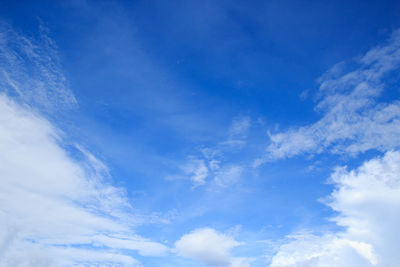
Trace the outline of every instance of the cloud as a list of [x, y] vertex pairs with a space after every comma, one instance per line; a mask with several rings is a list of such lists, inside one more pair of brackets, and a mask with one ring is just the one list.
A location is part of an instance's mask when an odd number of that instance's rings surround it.
[[196, 259], [210, 266], [230, 267], [245, 267], [250, 266], [245, 259], [232, 257], [230, 254], [231, 249], [242, 244], [232, 238], [231, 236], [219, 233], [211, 228], [201, 228], [195, 230], [190, 233], [183, 236], [175, 244], [177, 253], [182, 256]]
[[357, 169], [349, 171], [344, 168], [337, 168], [331, 177], [331, 181], [335, 186], [335, 190], [324, 202], [339, 214], [334, 220], [338, 226], [343, 226], [344, 230], [334, 234], [328, 233], [319, 236], [308, 233], [291, 236], [292, 241], [281, 246], [279, 251], [272, 259], [271, 267], [308, 266], [312, 267], [333, 266], [375, 266], [379, 267], [392, 266], [397, 266], [400, 261], [400, 256], [397, 249], [400, 241], [400, 235], [396, 234], [400, 223], [400, 175], [400, 151], [387, 152], [384, 156], [367, 161]]
[[185, 165], [181, 166], [181, 168], [184, 172], [185, 174], [190, 176], [190, 178], [193, 183], [194, 187], [196, 187], [200, 185], [205, 184], [205, 181], [208, 176], [209, 172], [208, 168], [205, 163], [204, 160], [192, 158]]
[[322, 112], [322, 118], [314, 124], [291, 129], [285, 132], [270, 134], [271, 143], [267, 149], [267, 157], [257, 162], [294, 156], [307, 153], [316, 154], [325, 152], [355, 156], [369, 150], [377, 150], [386, 154], [365, 162], [357, 169], [349, 171], [344, 167], [336, 168], [329, 181], [334, 184], [335, 188], [331, 195], [323, 201], [338, 214], [333, 220], [342, 230], [335, 233], [328, 232], [320, 234], [309, 232], [301, 232], [289, 237], [272, 259], [270, 267], [308, 266], [312, 267], [333, 266], [375, 266], [380, 267], [397, 265], [400, 261], [396, 248], [400, 240], [399, 235], [395, 235], [400, 221], [400, 216], [396, 211], [400, 209], [400, 154], [398, 150], [400, 142], [400, 101], [382, 102], [383, 92], [391, 86], [390, 80], [398, 79], [396, 72], [400, 66], [400, 31], [395, 31], [387, 44], [371, 50], [358, 60], [357, 67], [351, 71], [346, 71], [347, 65], [343, 63], [336, 65], [319, 79], [320, 85], [316, 110]]
[[135, 227], [142, 222], [127, 199], [125, 191], [112, 185], [107, 166], [81, 146], [70, 144], [65, 133], [52, 124], [39, 110], [49, 113], [53, 112], [55, 107], [70, 107], [76, 105], [76, 100], [66, 85], [66, 81], [61, 71], [55, 43], [47, 36], [44, 27], [40, 28], [40, 38], [36, 40], [20, 35], [5, 25], [0, 26], [0, 73], [2, 77], [0, 84], [0, 190], [0, 266], [72, 266], [81, 265], [140, 266], [140, 262], [133, 258], [134, 251], [143, 256], [164, 256], [170, 250], [164, 245], [136, 235]]
[[68, 88], [68, 84], [62, 70], [56, 43], [48, 35], [48, 30], [44, 25], [40, 24], [38, 35], [34, 38], [30, 38], [15, 31], [7, 24], [0, 21], [0, 83], [1, 91], [23, 102], [31, 104], [53, 112], [61, 108], [69, 108], [77, 106], [77, 102], [72, 91]]
[[[0, 208], [1, 234], [0, 245], [2, 257], [0, 264], [12, 267], [14, 260], [30, 262], [37, 249], [43, 257], [62, 266], [93, 259], [97, 261], [103, 258], [123, 265], [128, 262], [136, 262], [130, 256], [121, 254], [118, 249], [136, 250], [141, 254], [147, 256], [160, 256], [166, 254], [168, 250], [164, 245], [151, 241], [136, 235], [133, 228], [138, 223], [135, 219], [133, 210], [125, 196], [124, 190], [111, 186], [104, 177], [98, 175], [98, 165], [92, 165], [95, 156], [80, 162], [73, 159], [61, 145], [62, 141], [58, 130], [45, 119], [27, 107], [22, 107], [5, 96], [0, 95], [0, 148], [2, 152], [0, 156], [0, 200], [2, 204]], [[67, 251], [73, 248], [77, 252], [70, 255]]]
[[[301, 234], [292, 237], [293, 241], [280, 247], [280, 251], [274, 256], [270, 267], [312, 267], [335, 266], [351, 267], [354, 266], [375, 266], [370, 262], [375, 260], [369, 244], [359, 243], [330, 235], [318, 236], [310, 234], [299, 235]], [[370, 257], [371, 261], [367, 259]]]
[[400, 102], [397, 100], [385, 103], [376, 103], [377, 99], [381, 96], [388, 78], [398, 78], [395, 72], [400, 66], [400, 29], [394, 33], [386, 45], [371, 50], [357, 61], [358, 67], [350, 71], [345, 71], [345, 64], [338, 64], [319, 79], [320, 86], [318, 95], [319, 99], [316, 109], [323, 114], [322, 118], [313, 124], [291, 129], [285, 132], [269, 134], [271, 142], [267, 149], [266, 159], [258, 160], [257, 166], [266, 160], [289, 157], [306, 153], [321, 153], [325, 152], [336, 153], [344, 153], [355, 155], [373, 149], [383, 152], [392, 149], [398, 149], [400, 142]]
[[230, 136], [241, 136], [245, 137], [246, 136], [251, 125], [251, 122], [249, 117], [238, 117], [234, 119], [230, 128], [229, 131]]
[[217, 144], [218, 148], [218, 150], [222, 151], [227, 150], [238, 149], [242, 148], [246, 145], [248, 133], [251, 126], [251, 119], [248, 117], [237, 117], [235, 118], [234, 118], [228, 131], [228, 135], [227, 139]]
[[[200, 149], [201, 154], [197, 156], [190, 155], [187, 161], [178, 167], [183, 171], [184, 175], [189, 177], [193, 184], [193, 188], [206, 184], [207, 178], [211, 181], [213, 186], [222, 187], [233, 185], [239, 182], [242, 174], [244, 172], [245, 168], [244, 164], [237, 163], [235, 164], [229, 164], [227, 159], [231, 153], [232, 154], [243, 148], [246, 143], [248, 132], [251, 126], [251, 121], [249, 117], [237, 117], [233, 119], [231, 124], [224, 137], [223, 141], [217, 142], [213, 145], [207, 146]], [[182, 176], [182, 175], [167, 176], [171, 179]]]
[[237, 184], [239, 181], [241, 177], [244, 170], [242, 169], [244, 168], [239, 165], [228, 165], [218, 170], [215, 175], [214, 182], [217, 186], [221, 187], [225, 187]]

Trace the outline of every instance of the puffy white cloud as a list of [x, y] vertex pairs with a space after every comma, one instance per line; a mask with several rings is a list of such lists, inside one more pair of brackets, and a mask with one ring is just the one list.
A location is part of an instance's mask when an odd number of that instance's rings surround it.
[[281, 246], [279, 251], [273, 258], [271, 266], [318, 266], [346, 266], [350, 267], [359, 266], [375, 266], [379, 267], [398, 266], [400, 259], [398, 251], [398, 245], [400, 241], [400, 235], [397, 234], [400, 222], [400, 167], [400, 151], [386, 153], [383, 157], [370, 160], [366, 162], [356, 170], [348, 171], [344, 168], [338, 168], [330, 178], [336, 188], [325, 202], [339, 214], [334, 220], [338, 225], [344, 227], [343, 231], [333, 234], [328, 233], [321, 236], [309, 234], [303, 234], [292, 237], [293, 241]]
[[292, 241], [281, 246], [278, 253], [272, 259], [271, 267], [313, 267], [334, 266], [353, 267], [364, 266], [362, 267], [374, 266], [375, 261], [375, 257], [369, 244], [352, 241], [329, 234], [318, 236], [310, 234], [299, 234], [291, 237]]
[[178, 254], [187, 257], [197, 259], [210, 266], [230, 267], [245, 267], [250, 266], [246, 260], [246, 259], [232, 257], [230, 254], [230, 250], [235, 247], [241, 245], [241, 244], [232, 237], [228, 235], [220, 233], [210, 228], [201, 228], [195, 230], [190, 233], [183, 236], [175, 243], [176, 249]]
[[344, 64], [339, 64], [333, 68], [320, 78], [319, 99], [317, 110], [323, 113], [322, 119], [313, 124], [291, 129], [285, 132], [270, 134], [270, 144], [267, 149], [267, 155], [265, 159], [256, 161], [256, 166], [266, 160], [289, 157], [305, 153], [320, 153], [328, 151], [332, 153], [345, 153], [355, 155], [361, 152], [373, 149], [384, 152], [391, 149], [397, 149], [400, 144], [400, 102], [396, 101], [384, 103], [376, 103], [376, 99], [381, 96], [387, 79], [390, 75], [395, 76], [400, 66], [400, 31], [396, 31], [385, 46], [375, 48], [359, 59], [357, 68], [346, 73]]

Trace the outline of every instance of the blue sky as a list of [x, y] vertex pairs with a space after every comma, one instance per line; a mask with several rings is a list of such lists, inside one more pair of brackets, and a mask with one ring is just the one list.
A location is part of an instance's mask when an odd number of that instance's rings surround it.
[[392, 266], [400, 263], [400, 258], [395, 249], [400, 237], [396, 235], [400, 209], [400, 106], [399, 102], [400, 34], [400, 4], [395, 1], [182, 1], [0, 1], [0, 188], [0, 265], [9, 266], [288, 266]]

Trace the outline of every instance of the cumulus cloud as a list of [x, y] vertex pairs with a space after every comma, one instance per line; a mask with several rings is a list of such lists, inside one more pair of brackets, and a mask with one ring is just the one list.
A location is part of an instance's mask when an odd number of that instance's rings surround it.
[[386, 81], [389, 77], [397, 79], [397, 72], [400, 66], [400, 30], [394, 33], [386, 45], [371, 50], [357, 61], [357, 67], [351, 71], [345, 71], [345, 64], [338, 64], [319, 79], [320, 86], [318, 95], [319, 99], [316, 110], [323, 114], [322, 118], [313, 124], [291, 129], [285, 132], [269, 134], [271, 142], [267, 149], [267, 155], [265, 159], [257, 161], [256, 166], [266, 160], [289, 157], [306, 153], [320, 153], [324, 152], [337, 153], [344, 153], [355, 155], [373, 149], [383, 152], [392, 149], [398, 149], [400, 142], [400, 103], [398, 100], [378, 104], [376, 100], [384, 93]]
[[59, 68], [54, 42], [45, 35], [45, 29], [41, 29], [40, 41], [30, 39], [3, 27], [0, 33], [0, 70], [2, 77], [0, 87], [0, 132], [0, 266], [7, 266], [101, 266], [137, 266], [141, 263], [132, 257], [133, 251], [145, 256], [162, 256], [168, 252], [168, 248], [162, 244], [144, 238], [136, 234], [134, 228], [139, 223], [123, 189], [112, 186], [106, 165], [80, 146], [70, 144], [66, 141], [65, 134], [41, 114], [38, 110], [52, 111], [52, 106], [72, 105], [76, 103], [72, 93], [66, 86], [66, 81]]
[[245, 259], [232, 257], [230, 253], [231, 249], [240, 245], [242, 245], [232, 237], [228, 235], [220, 233], [211, 228], [201, 228], [195, 230], [190, 233], [183, 236], [175, 244], [177, 253], [182, 256], [196, 259], [210, 266], [229, 267], [246, 267], [250, 266]]
[[398, 252], [398, 245], [400, 241], [400, 235], [396, 234], [400, 223], [400, 165], [400, 151], [388, 152], [382, 157], [375, 158], [366, 162], [356, 170], [349, 171], [344, 168], [338, 168], [330, 178], [336, 187], [325, 203], [339, 214], [334, 219], [338, 226], [344, 227], [344, 230], [334, 234], [328, 233], [319, 236], [308, 233], [291, 236], [292, 241], [281, 246], [279, 252], [273, 257], [271, 267], [308, 266], [312, 267], [333, 266], [342, 266], [346, 267], [359, 266], [374, 266], [381, 267], [398, 265], [400, 261], [400, 256]]

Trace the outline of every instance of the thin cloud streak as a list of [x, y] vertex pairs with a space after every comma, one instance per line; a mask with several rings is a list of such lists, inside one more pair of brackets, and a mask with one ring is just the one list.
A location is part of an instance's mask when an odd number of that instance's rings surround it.
[[197, 156], [190, 155], [185, 163], [181, 164], [179, 167], [182, 171], [184, 175], [189, 177], [193, 184], [192, 189], [208, 183], [215, 187], [223, 187], [232, 186], [240, 182], [241, 176], [247, 167], [246, 164], [240, 162], [235, 164], [227, 162], [226, 157], [230, 154], [238, 153], [246, 146], [248, 135], [251, 125], [251, 121], [249, 117], [237, 117], [233, 119], [231, 124], [227, 130], [226, 135], [222, 141], [217, 142], [213, 145], [206, 146], [200, 149], [201, 154]]
[[49, 31], [44, 25], [40, 24], [39, 29], [39, 35], [35, 38], [31, 38], [21, 34], [12, 29], [9, 25], [0, 21], [0, 86], [2, 91], [22, 102], [37, 106], [48, 111], [54, 112], [58, 109], [63, 108], [71, 108], [77, 106], [77, 101], [73, 93], [68, 87], [67, 79], [63, 73], [56, 43], [48, 36]]

